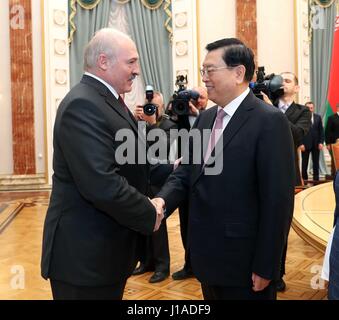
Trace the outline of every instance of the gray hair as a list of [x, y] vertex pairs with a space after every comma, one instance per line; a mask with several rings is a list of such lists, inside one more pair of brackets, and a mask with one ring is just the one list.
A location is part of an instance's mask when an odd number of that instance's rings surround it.
[[95, 33], [93, 37], [89, 42], [85, 48], [84, 53], [84, 70], [87, 71], [97, 66], [97, 62], [100, 54], [104, 54], [112, 61], [114, 61], [120, 41], [126, 39], [133, 41], [128, 35], [117, 30], [112, 28], [103, 28]]

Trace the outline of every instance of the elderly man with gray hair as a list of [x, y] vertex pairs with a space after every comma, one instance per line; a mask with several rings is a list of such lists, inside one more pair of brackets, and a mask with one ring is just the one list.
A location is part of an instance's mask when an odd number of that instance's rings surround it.
[[54, 299], [122, 299], [127, 278], [131, 275], [137, 263], [139, 238], [141, 234], [149, 235], [158, 229], [164, 213], [146, 196], [150, 182], [154, 176], [160, 181], [162, 175], [167, 176], [169, 172], [162, 173], [164, 167], [156, 166], [151, 168], [149, 164], [136, 161], [123, 164], [117, 160], [117, 150], [122, 143], [115, 136], [120, 129], [128, 130], [134, 138], [132, 146], [138, 155], [138, 129], [133, 116], [120, 97], [125, 93], [131, 91], [133, 80], [139, 73], [138, 53], [134, 42], [126, 35], [114, 29], [102, 29], [95, 34], [85, 49], [84, 61], [85, 73], [79, 84], [68, 93], [61, 103], [57, 113], [54, 129], [53, 184], [50, 202], [44, 226], [41, 268], [43, 277], [50, 280]]

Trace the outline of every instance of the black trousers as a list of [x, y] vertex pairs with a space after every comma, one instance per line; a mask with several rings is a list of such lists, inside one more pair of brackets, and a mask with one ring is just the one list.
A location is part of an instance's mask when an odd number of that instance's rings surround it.
[[139, 259], [141, 263], [145, 265], [148, 268], [157, 271], [168, 273], [170, 269], [170, 256], [168, 238], [167, 227], [166, 220], [163, 220], [158, 231], [154, 232], [152, 235], [143, 237], [142, 241], [144, 241], [141, 252], [141, 255]]
[[275, 281], [271, 281], [269, 285], [263, 290], [259, 292], [252, 291], [252, 287], [232, 287], [216, 286], [212, 286], [204, 284], [201, 284], [204, 300], [276, 300], [277, 294]]
[[77, 286], [51, 279], [50, 281], [54, 301], [55, 300], [122, 300], [124, 289], [126, 284], [126, 280], [125, 280], [114, 285], [101, 287], [95, 287]]
[[308, 180], [308, 176], [307, 169], [309, 160], [309, 156], [311, 152], [313, 167], [313, 180], [319, 180], [319, 158], [320, 152], [317, 145], [316, 145], [311, 148], [313, 149], [305, 150], [302, 154], [302, 176], [304, 180]]
[[179, 212], [180, 228], [182, 243], [185, 250], [185, 263], [184, 268], [187, 270], [192, 270], [190, 256], [190, 251], [188, 245], [188, 222], [189, 206], [188, 201], [184, 201], [179, 207]]

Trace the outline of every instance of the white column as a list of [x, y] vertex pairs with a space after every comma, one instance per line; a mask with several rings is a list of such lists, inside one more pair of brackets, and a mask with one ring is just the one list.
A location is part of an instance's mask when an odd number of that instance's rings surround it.
[[43, 58], [44, 68], [44, 75], [45, 95], [44, 99], [46, 115], [46, 173], [47, 183], [51, 185], [53, 152], [53, 128], [57, 109], [60, 102], [69, 90], [69, 57], [68, 34], [68, 0], [42, 0], [44, 8], [44, 24], [43, 28], [44, 34]]
[[172, 7], [173, 43], [173, 50], [172, 54], [173, 60], [173, 69], [174, 83], [175, 83], [177, 75], [187, 75], [188, 81], [188, 88], [192, 87], [198, 83], [198, 76], [199, 68], [197, 60], [197, 32], [196, 9], [196, 0], [172, 0]]

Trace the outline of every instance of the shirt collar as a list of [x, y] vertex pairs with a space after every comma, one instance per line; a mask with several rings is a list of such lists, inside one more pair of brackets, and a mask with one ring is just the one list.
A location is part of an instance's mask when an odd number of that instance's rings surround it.
[[286, 106], [288, 107], [286, 108], [290, 107], [293, 102], [287, 103], [288, 104], [285, 103], [281, 100], [279, 100], [278, 108], [280, 109], [281, 107]]
[[247, 96], [249, 94], [250, 90], [251, 89], [247, 88], [246, 89], [243, 93], [233, 100], [230, 103], [223, 107], [218, 106], [218, 111], [221, 109], [223, 109], [225, 113], [232, 117], [240, 105]]
[[87, 72], [84, 73], [84, 74], [93, 78], [97, 80], [106, 86], [114, 96], [117, 100], [119, 97], [119, 95], [118, 94], [112, 86], [107, 83], [107, 82], [91, 73]]

